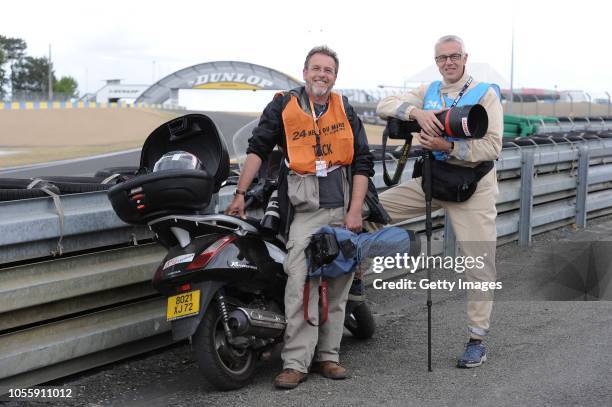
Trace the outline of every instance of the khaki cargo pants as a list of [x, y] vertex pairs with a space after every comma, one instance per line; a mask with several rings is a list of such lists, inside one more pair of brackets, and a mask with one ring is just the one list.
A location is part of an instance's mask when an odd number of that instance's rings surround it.
[[[484, 267], [480, 269], [466, 269], [465, 276], [458, 275], [463, 281], [495, 282], [496, 277], [495, 258], [496, 240], [497, 236], [495, 223], [497, 214], [495, 203], [498, 191], [495, 167], [490, 172], [481, 179], [474, 194], [466, 201], [461, 203], [432, 200], [432, 212], [443, 207], [451, 222], [458, 245], [458, 256], [484, 257]], [[380, 201], [392, 219], [392, 223], [398, 223], [425, 214], [425, 199], [421, 184], [421, 178], [416, 178], [380, 193]], [[482, 339], [488, 333], [493, 302], [493, 296], [492, 291], [483, 292], [479, 290], [467, 290], [467, 301], [468, 331], [471, 338]], [[379, 225], [369, 223], [365, 226], [370, 230], [377, 229]]]
[[[310, 325], [304, 320], [303, 301], [303, 291], [307, 270], [306, 256], [304, 252], [310, 241], [310, 236], [320, 228], [327, 225], [340, 226], [344, 219], [344, 209], [340, 207], [332, 209], [320, 209], [310, 212], [296, 213], [290, 228], [289, 239], [287, 243], [288, 254], [284, 264], [284, 269], [288, 277], [285, 293], [285, 312], [287, 320], [287, 326], [284, 339], [284, 346], [281, 354], [284, 369], [289, 368], [306, 373], [314, 356], [316, 361], [332, 361], [339, 362], [339, 351], [343, 330], [346, 303], [353, 276], [353, 274], [346, 274], [340, 277], [328, 280], [329, 288], [328, 294], [329, 302], [328, 322], [319, 327]], [[319, 280], [310, 281], [309, 316], [311, 322], [318, 325]]]

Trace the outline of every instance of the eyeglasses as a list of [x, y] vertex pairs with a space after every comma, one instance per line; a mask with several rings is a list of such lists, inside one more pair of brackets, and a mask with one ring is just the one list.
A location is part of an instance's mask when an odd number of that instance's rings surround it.
[[446, 55], [440, 55], [435, 57], [435, 59], [436, 63], [441, 64], [445, 63], [449, 58], [451, 61], [452, 62], [456, 62], [460, 60], [463, 55], [459, 53], [454, 53], [456, 54]]
[[335, 73], [335, 71], [331, 68], [327, 67], [323, 68], [317, 65], [314, 66], [310, 68], [308, 68], [312, 71], [318, 73], [322, 71], [329, 75], [334, 75]]

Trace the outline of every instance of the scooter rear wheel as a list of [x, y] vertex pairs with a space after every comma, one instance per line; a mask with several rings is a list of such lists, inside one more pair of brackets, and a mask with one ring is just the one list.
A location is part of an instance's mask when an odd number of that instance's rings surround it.
[[193, 337], [193, 345], [200, 370], [204, 377], [216, 388], [220, 390], [232, 390], [242, 388], [251, 380], [257, 358], [253, 349], [240, 349], [232, 346], [227, 342], [217, 302], [211, 303]]
[[376, 325], [371, 312], [367, 304], [364, 301], [363, 303], [356, 305], [352, 310], [350, 314], [346, 316], [345, 322], [345, 326], [353, 336], [359, 339], [368, 339], [372, 337], [375, 331]]

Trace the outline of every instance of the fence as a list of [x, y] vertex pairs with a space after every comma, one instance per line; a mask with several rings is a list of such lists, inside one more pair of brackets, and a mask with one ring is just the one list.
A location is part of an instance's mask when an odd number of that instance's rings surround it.
[[36, 110], [59, 109], [71, 109], [94, 108], [129, 108], [133, 107], [142, 108], [155, 108], [160, 109], [164, 108], [171, 109], [178, 109], [181, 107], [164, 105], [143, 103], [133, 104], [122, 101], [113, 103], [82, 101], [55, 101], [51, 102], [41, 101], [40, 102], [36, 101], [32, 102], [30, 101], [22, 102], [0, 102], [0, 110]]
[[[116, 217], [104, 192], [61, 196], [62, 218], [52, 199], [46, 198], [0, 203], [0, 361], [0, 395], [9, 388], [30, 386], [163, 346], [171, 343], [170, 326], [165, 319], [165, 301], [151, 289], [150, 278], [166, 252], [151, 240], [152, 234], [145, 228], [127, 226]], [[583, 228], [587, 219], [612, 212], [612, 134], [602, 133], [589, 139], [552, 144], [505, 148], [496, 164], [499, 182], [497, 230], [500, 243], [517, 240], [522, 245], [528, 245], [532, 235], [573, 222]], [[439, 210], [434, 215], [434, 249], [452, 254], [455, 246], [452, 231]], [[420, 218], [405, 223], [407, 227], [420, 231], [424, 230], [424, 219]], [[218, 208], [224, 208], [233, 196], [227, 191], [219, 195]], [[375, 185], [382, 189], [381, 163], [376, 163]], [[413, 160], [409, 160], [403, 179], [410, 177]]]
[[[48, 92], [26, 91], [12, 91], [10, 97], [10, 101], [21, 102], [34, 102], [49, 101], [49, 96]], [[75, 96], [68, 93], [63, 93], [53, 92], [51, 101], [57, 101], [55, 102], [66, 101], [70, 101]]]

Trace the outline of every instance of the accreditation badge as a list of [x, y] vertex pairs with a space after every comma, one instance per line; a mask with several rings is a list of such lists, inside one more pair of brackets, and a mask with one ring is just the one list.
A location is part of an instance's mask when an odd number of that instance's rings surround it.
[[327, 165], [326, 161], [322, 160], [316, 160], [315, 162], [316, 176], [319, 177], [326, 177], [327, 175]]

